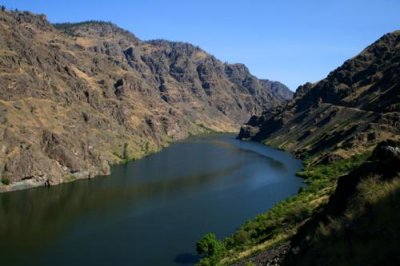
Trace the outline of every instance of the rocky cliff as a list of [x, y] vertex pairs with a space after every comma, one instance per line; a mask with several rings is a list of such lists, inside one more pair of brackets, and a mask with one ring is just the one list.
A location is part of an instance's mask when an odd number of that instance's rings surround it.
[[253, 114], [260, 114], [264, 110], [281, 104], [291, 96], [284, 86], [267, 81], [261, 81], [252, 75], [244, 65], [223, 63], [201, 49], [190, 44], [160, 40], [142, 41], [130, 33], [110, 23], [92, 21], [73, 24], [50, 24], [44, 16], [34, 15], [28, 12], [0, 12], [0, 173], [1, 177], [0, 191], [43, 185], [50, 185], [109, 173], [109, 165], [141, 157], [164, 146], [170, 142], [195, 134], [212, 131], [234, 131]]
[[291, 151], [303, 157], [313, 156], [319, 160], [328, 161], [349, 156], [354, 153], [373, 148], [378, 142], [389, 138], [398, 139], [400, 134], [400, 31], [395, 31], [382, 37], [355, 57], [346, 61], [343, 65], [333, 71], [324, 79], [314, 84], [307, 83], [297, 89], [293, 100], [289, 102], [285, 108], [279, 107], [260, 116], [253, 116], [246, 125], [242, 127], [239, 137], [243, 139], [255, 139]]

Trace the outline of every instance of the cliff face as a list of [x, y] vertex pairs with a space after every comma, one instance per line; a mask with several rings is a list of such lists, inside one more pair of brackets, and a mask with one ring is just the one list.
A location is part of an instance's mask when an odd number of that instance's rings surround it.
[[110, 23], [96, 22], [51, 25], [44, 16], [38, 16], [25, 12], [0, 12], [0, 172], [1, 178], [0, 191], [46, 184], [50, 185], [109, 173], [109, 164], [137, 158], [159, 149], [168, 142], [210, 130], [219, 131], [234, 131], [252, 114], [260, 114], [264, 110], [280, 104], [287, 98], [275, 90], [272, 83], [261, 81], [251, 75], [245, 66], [224, 64], [201, 49], [189, 44], [158, 40], [145, 42]]
[[399, 139], [400, 131], [400, 30], [384, 36], [353, 58], [347, 61], [340, 67], [330, 73], [326, 78], [315, 84], [308, 83], [298, 88], [293, 100], [289, 102], [285, 108], [279, 107], [260, 116], [253, 116], [241, 130], [239, 138], [246, 139], [263, 140], [270, 144], [294, 152], [300, 156], [317, 155], [318, 159], [329, 160], [342, 157], [346, 157], [355, 152], [359, 152], [374, 146], [380, 141], [388, 138]]

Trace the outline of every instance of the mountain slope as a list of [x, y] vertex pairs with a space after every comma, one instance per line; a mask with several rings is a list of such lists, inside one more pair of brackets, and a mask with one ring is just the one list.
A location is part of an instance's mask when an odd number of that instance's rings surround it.
[[256, 140], [293, 152], [304, 160], [304, 170], [297, 174], [304, 179], [307, 186], [300, 189], [298, 194], [279, 203], [268, 211], [246, 222], [231, 236], [217, 243], [225, 248], [216, 255], [202, 258], [202, 266], [212, 261], [224, 265], [243, 265], [250, 263], [257, 265], [397, 265], [400, 261], [397, 243], [399, 239], [399, 216], [397, 211], [400, 200], [399, 156], [400, 120], [400, 31], [395, 31], [384, 36], [357, 55], [332, 72], [324, 79], [314, 84], [308, 83], [298, 88], [292, 101], [283, 106], [271, 109], [259, 116], [254, 116], [241, 129], [239, 138]]
[[301, 227], [291, 243], [293, 252], [289, 252], [282, 264], [288, 265], [398, 265], [400, 261], [399, 249], [397, 244], [400, 239], [400, 232], [399, 228], [400, 216], [398, 210], [400, 202], [400, 143], [392, 141], [385, 141], [378, 145], [369, 159], [353, 171], [339, 178], [337, 187], [323, 211], [310, 219]]
[[143, 42], [132, 34], [110, 23], [92, 21], [80, 23], [51, 25], [44, 16], [39, 16], [26, 12], [0, 12], [0, 156], [0, 191], [43, 185], [50, 185], [109, 173], [109, 164], [122, 162], [141, 157], [164, 146], [171, 141], [210, 130], [219, 131], [233, 131], [252, 114], [259, 114], [266, 108], [281, 104], [283, 100], [271, 87], [250, 74], [246, 66], [225, 64], [198, 48], [189, 44], [159, 40]]
[[317, 158], [329, 161], [336, 158], [347, 157], [356, 152], [360, 152], [373, 147], [380, 141], [390, 138], [399, 139], [400, 131], [400, 30], [384, 36], [363, 51], [357, 56], [347, 61], [340, 67], [333, 71], [323, 80], [315, 84], [308, 83], [298, 88], [292, 101], [284, 108], [279, 107], [258, 117], [252, 117], [242, 129], [239, 137], [245, 139], [265, 140], [269, 144], [294, 152], [302, 157], [318, 155]]
[[261, 79], [260, 81], [262, 85], [263, 85], [270, 90], [271, 90], [274, 95], [282, 100], [287, 101], [292, 99], [294, 94], [287, 86], [277, 81], [272, 81], [264, 79]]

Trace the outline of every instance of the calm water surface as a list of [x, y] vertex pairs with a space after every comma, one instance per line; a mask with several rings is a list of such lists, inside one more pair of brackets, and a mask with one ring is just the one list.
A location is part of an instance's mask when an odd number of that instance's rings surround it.
[[5, 194], [0, 194], [0, 265], [187, 265], [194, 264], [198, 259], [195, 250], [195, 242], [207, 232], [215, 232], [220, 239], [229, 235], [245, 221], [267, 210], [279, 201], [297, 193], [303, 182], [294, 175], [303, 165], [287, 153], [266, 147], [262, 144], [238, 141], [231, 135], [209, 135], [211, 136], [194, 137], [174, 144], [160, 152], [143, 159], [123, 165], [112, 167], [112, 176], [80, 181], [49, 188], [41, 188]]

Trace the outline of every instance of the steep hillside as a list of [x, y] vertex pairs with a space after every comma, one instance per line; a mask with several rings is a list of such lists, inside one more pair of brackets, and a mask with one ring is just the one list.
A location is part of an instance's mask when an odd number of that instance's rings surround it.
[[399, 139], [400, 131], [400, 30], [384, 36], [363, 51], [357, 56], [347, 61], [343, 65], [332, 72], [323, 80], [315, 84], [308, 83], [298, 88], [292, 101], [284, 108], [278, 108], [261, 116], [255, 116], [241, 129], [240, 138], [247, 139], [262, 140], [269, 144], [294, 152], [300, 156], [304, 157], [316, 155], [315, 158], [327, 161], [349, 156], [355, 152], [361, 152], [375, 146], [379, 141], [390, 138]]
[[369, 159], [359, 167], [347, 175], [340, 177], [338, 181], [338, 185], [328, 204], [321, 213], [315, 216], [302, 226], [292, 242], [292, 252], [288, 253], [282, 265], [398, 265], [400, 261], [399, 248], [397, 244], [400, 239], [400, 216], [398, 210], [400, 202], [400, 143], [392, 141], [387, 141], [379, 144]]
[[388, 140], [378, 144], [371, 155], [367, 153], [354, 156], [350, 159], [345, 159], [325, 164], [309, 167], [298, 174], [304, 177], [309, 187], [300, 190], [297, 195], [278, 204], [266, 213], [246, 222], [232, 237], [227, 238], [222, 242], [217, 242], [224, 247], [220, 253], [202, 260], [200, 265], [206, 265], [209, 261], [222, 265], [256, 265], [398, 265], [400, 261], [398, 242], [400, 238], [398, 207], [400, 203], [400, 142]]
[[325, 79], [313, 84], [308, 83], [298, 88], [292, 101], [272, 109], [260, 116], [254, 116], [241, 129], [239, 138], [256, 140], [293, 152], [304, 160], [304, 170], [297, 174], [304, 179], [307, 186], [300, 189], [298, 194], [279, 203], [268, 211], [246, 222], [231, 236], [220, 241], [213, 238], [209, 245], [219, 248], [210, 255], [203, 255], [199, 265], [398, 265], [400, 260], [397, 243], [400, 239], [398, 207], [400, 202], [399, 154], [400, 120], [400, 30], [384, 36], [328, 75]]
[[44, 16], [39, 16], [26, 12], [4, 12], [0, 11], [0, 173], [1, 177], [0, 191], [4, 191], [40, 185], [52, 185], [81, 178], [90, 178], [100, 174], [109, 174], [109, 164], [139, 158], [158, 149], [170, 142], [194, 134], [210, 131], [234, 131], [253, 114], [259, 114], [266, 109], [282, 103], [285, 95], [274, 89], [275, 85], [262, 81], [251, 75], [246, 67], [240, 64], [230, 65], [221, 62], [201, 49], [190, 44], [158, 40], [146, 42], [140, 40], [130, 33], [110, 23], [92, 21], [74, 24], [63, 24], [51, 25]]

